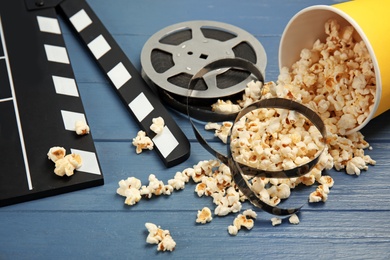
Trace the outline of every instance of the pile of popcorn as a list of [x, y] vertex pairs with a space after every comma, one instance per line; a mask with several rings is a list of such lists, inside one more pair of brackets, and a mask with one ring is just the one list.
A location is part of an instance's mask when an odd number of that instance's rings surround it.
[[[160, 180], [153, 174], [148, 175], [148, 185], [142, 185], [141, 181], [134, 177], [130, 177], [125, 180], [120, 180], [118, 184], [117, 194], [125, 197], [124, 203], [130, 206], [137, 204], [142, 199], [150, 199], [155, 196], [170, 195], [176, 190], [180, 190], [184, 189], [186, 184], [191, 181], [196, 184], [194, 192], [200, 197], [210, 197], [215, 207], [212, 211], [209, 207], [205, 207], [197, 212], [195, 222], [201, 224], [205, 224], [211, 222], [214, 216], [225, 216], [229, 214], [238, 214], [233, 222], [233, 225], [227, 227], [229, 234], [236, 235], [241, 228], [244, 227], [249, 230], [254, 226], [254, 221], [258, 215], [254, 211], [249, 209], [240, 214], [243, 202], [248, 201], [235, 184], [229, 167], [217, 160], [204, 160], [193, 166], [185, 169], [181, 172], [176, 172], [175, 176], [166, 183]], [[253, 189], [260, 198], [268, 204], [276, 206], [283, 200], [290, 196], [290, 190], [295, 186], [299, 179], [301, 183], [312, 183], [309, 177], [304, 176], [299, 178], [293, 182], [289, 179], [261, 178], [254, 178], [250, 179]], [[325, 201], [329, 192], [329, 188], [333, 185], [333, 181], [330, 176], [322, 176], [319, 181], [322, 183], [319, 187], [327, 187], [326, 194], [322, 194], [318, 189], [312, 193], [313, 201]], [[289, 217], [290, 224], [298, 224], [299, 220], [297, 215], [293, 215]], [[278, 218], [271, 219], [273, 225], [281, 224], [282, 219]]]
[[[321, 157], [320, 162], [311, 173], [318, 179], [323, 169], [334, 168], [339, 171], [345, 169], [347, 173], [359, 175], [362, 170], [368, 170], [368, 164], [376, 165], [370, 156], [364, 154], [364, 149], [370, 148], [360, 132], [348, 133], [363, 122], [373, 108], [376, 86], [373, 64], [369, 53], [363, 41], [356, 41], [352, 38], [355, 29], [351, 26], [340, 27], [336, 20], [330, 20], [325, 22], [326, 42], [316, 41], [311, 49], [303, 49], [300, 56], [300, 60], [292, 65], [291, 70], [283, 68], [277, 82], [269, 82], [262, 86], [260, 82], [250, 82], [245, 90], [242, 100], [238, 102], [242, 108], [258, 100], [275, 97], [289, 99], [302, 103], [319, 114], [326, 126], [327, 134], [327, 144]], [[277, 109], [260, 109], [242, 118], [232, 130], [232, 149], [235, 153], [235, 159], [248, 165], [266, 170], [276, 170], [293, 168], [305, 163], [321, 150], [321, 136], [315, 127], [309, 125], [293, 111]], [[224, 122], [220, 125], [215, 123], [208, 123], [204, 129], [214, 129], [216, 136], [226, 143], [227, 137], [232, 126], [232, 122]], [[235, 111], [237, 107], [226, 108], [227, 103], [223, 103], [223, 111]], [[219, 111], [218, 106], [219, 102], [212, 107]]]
[[[211, 106], [214, 111], [222, 113], [233, 113], [258, 100], [277, 97], [293, 100], [307, 106], [318, 114], [325, 123], [327, 134], [326, 140], [307, 118], [296, 112], [283, 109], [260, 109], [251, 111], [234, 125], [230, 122], [216, 123], [210, 122], [205, 126], [205, 130], [215, 130], [215, 135], [225, 143], [232, 129], [231, 144], [233, 155], [236, 160], [254, 168], [272, 171], [293, 168], [306, 163], [322, 153], [316, 166], [304, 176], [286, 179], [244, 176], [260, 199], [271, 206], [276, 206], [283, 200], [289, 198], [292, 190], [299, 185], [311, 186], [318, 183], [316, 190], [309, 194], [308, 202], [312, 203], [326, 201], [334, 182], [332, 177], [322, 174], [324, 169], [344, 170], [349, 175], [360, 175], [361, 171], [376, 163], [369, 155], [365, 155], [365, 149], [371, 149], [361, 133], [350, 131], [366, 120], [373, 107], [376, 89], [374, 69], [369, 53], [363, 41], [357, 41], [353, 39], [354, 30], [352, 26], [340, 27], [336, 20], [330, 20], [325, 23], [326, 41], [317, 40], [311, 49], [303, 49], [299, 60], [290, 68], [283, 68], [276, 83], [249, 82], [242, 99], [236, 105], [230, 101], [219, 100]], [[224, 216], [230, 214], [238, 214], [232, 224], [227, 229], [230, 235], [236, 235], [241, 228], [251, 229], [257, 216], [252, 210], [246, 210], [241, 214], [242, 203], [247, 200], [235, 184], [229, 167], [216, 160], [205, 160], [176, 174], [166, 185], [152, 174], [149, 177], [149, 184], [142, 186], [140, 181], [133, 177], [120, 181], [117, 193], [125, 197], [125, 204], [133, 205], [142, 199], [160, 195], [170, 195], [175, 190], [183, 189], [190, 180], [196, 183], [195, 192], [200, 197], [204, 196], [211, 197], [215, 206], [213, 212], [206, 207], [198, 211], [196, 223], [205, 224], [213, 220], [213, 216]], [[299, 217], [294, 214], [289, 217], [290, 224], [299, 224]], [[282, 219], [274, 216], [271, 220], [273, 226], [281, 224]]]

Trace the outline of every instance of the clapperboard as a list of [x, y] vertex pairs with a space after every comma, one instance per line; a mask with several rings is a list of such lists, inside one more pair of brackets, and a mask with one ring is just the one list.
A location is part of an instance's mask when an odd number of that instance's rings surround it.
[[[118, 45], [86, 2], [77, 0], [31, 0], [0, 1], [0, 36], [1, 40], [0, 53], [0, 206], [7, 205], [104, 184], [104, 180], [92, 136], [93, 128], [90, 135], [78, 136], [75, 132], [75, 122], [80, 120], [87, 121], [82, 102], [62, 34], [58, 15], [62, 15], [82, 41], [124, 103], [141, 127], [154, 142], [156, 151], [167, 167], [173, 166], [187, 159], [190, 153], [189, 141], [156, 96], [146, 84]], [[54, 146], [62, 146], [70, 153], [80, 153], [84, 163], [72, 177], [59, 177], [53, 173], [54, 163], [47, 158], [47, 151]], [[161, 116], [166, 123], [163, 134], [157, 135], [150, 130], [152, 119]]]

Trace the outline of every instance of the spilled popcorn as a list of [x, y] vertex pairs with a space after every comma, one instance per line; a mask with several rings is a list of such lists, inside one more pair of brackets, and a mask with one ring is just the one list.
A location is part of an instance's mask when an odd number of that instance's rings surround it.
[[63, 175], [72, 176], [74, 173], [74, 171], [82, 166], [82, 159], [80, 155], [76, 154], [72, 154], [66, 155], [66, 150], [62, 147], [57, 146], [50, 148], [47, 154], [48, 158], [49, 159], [55, 163], [55, 167], [54, 172], [57, 176], [65, 176]]
[[243, 214], [238, 214], [238, 216], [234, 219], [233, 224], [233, 225], [228, 226], [228, 233], [231, 235], [235, 236], [242, 227], [244, 227], [249, 230], [253, 228], [254, 224], [254, 221], [257, 217], [257, 213], [250, 209], [243, 211]]
[[289, 218], [289, 222], [292, 224], [296, 224], [295, 225], [299, 224], [300, 221], [298, 216], [296, 214], [292, 214]]
[[143, 151], [141, 150], [147, 149], [152, 150], [154, 146], [153, 142], [152, 141], [146, 134], [144, 131], [140, 130], [135, 138], [134, 137], [132, 143], [135, 147], [136, 145], [136, 153], [139, 154]]
[[159, 118], [153, 118], [152, 121], [152, 125], [150, 127], [151, 130], [157, 134], [163, 133], [162, 132], [164, 128], [164, 125], [165, 123], [163, 118], [161, 117], [157, 117]]
[[86, 122], [81, 120], [75, 122], [75, 130], [78, 136], [79, 135], [85, 135], [90, 133], [90, 129]]
[[[252, 189], [261, 200], [273, 207], [289, 198], [293, 189], [300, 185], [310, 186], [317, 185], [316, 189], [308, 197], [308, 203], [326, 202], [334, 182], [331, 176], [323, 175], [323, 170], [334, 169], [338, 171], [344, 170], [349, 175], [359, 175], [377, 162], [364, 153], [366, 148], [371, 149], [360, 132], [348, 133], [363, 122], [373, 108], [376, 86], [373, 65], [366, 47], [363, 42], [356, 42], [352, 37], [354, 28], [350, 26], [342, 28], [332, 19], [325, 24], [325, 31], [328, 36], [325, 42], [316, 41], [311, 48], [302, 50], [299, 60], [290, 68], [283, 68], [276, 82], [261, 83], [252, 81], [248, 83], [242, 98], [237, 105], [229, 101], [218, 100], [212, 107], [213, 111], [221, 113], [232, 113], [260, 99], [275, 97], [289, 99], [302, 103], [320, 115], [326, 125], [327, 137], [325, 141], [316, 127], [302, 115], [296, 112], [283, 109], [260, 109], [251, 111], [234, 125], [230, 122], [216, 123], [210, 122], [205, 125], [205, 130], [214, 130], [216, 135], [223, 143], [227, 143], [228, 135], [232, 129], [232, 152], [235, 159], [252, 167], [265, 170], [273, 170], [290, 169], [306, 163], [314, 158], [322, 151], [318, 163], [310, 172], [300, 177], [285, 179], [245, 176]], [[225, 216], [229, 214], [238, 214], [232, 224], [227, 227], [228, 233], [234, 237], [244, 227], [249, 230], [253, 228], [257, 213], [249, 209], [241, 213], [242, 203], [248, 200], [240, 191], [233, 180], [230, 168], [217, 160], [205, 160], [177, 174], [165, 184], [153, 175], [149, 175], [149, 185], [137, 186], [142, 198], [150, 198], [154, 195], [169, 195], [175, 190], [182, 190], [190, 180], [196, 184], [194, 192], [200, 197], [210, 197], [215, 205], [214, 210], [206, 207], [199, 211], [195, 222], [204, 224], [212, 220], [212, 210], [215, 216]], [[164, 231], [152, 224], [147, 225], [150, 235], [147, 240], [152, 243], [162, 243]], [[288, 218], [289, 223], [296, 225], [301, 222], [295, 213]], [[282, 224], [282, 218], [272, 217], [271, 221], [272, 227]], [[163, 249], [172, 248], [164, 244]], [[123, 189], [127, 190], [129, 186], [123, 185]], [[127, 194], [122, 190], [117, 194]], [[327, 145], [322, 148], [324, 140]]]
[[140, 201], [141, 197], [141, 194], [139, 189], [141, 188], [141, 181], [133, 177], [130, 177], [125, 180], [123, 180], [119, 181], [119, 187], [117, 190], [117, 194], [126, 197], [125, 201], [124, 203], [128, 205], [133, 205]]
[[204, 207], [202, 210], [198, 210], [197, 216], [196, 223], [199, 223], [204, 224], [211, 221], [212, 219], [212, 215], [211, 211], [208, 207]]
[[160, 251], [172, 251], [176, 248], [176, 243], [171, 236], [169, 230], [164, 230], [152, 223], [145, 223], [145, 227], [146, 227], [149, 233], [147, 237], [146, 242], [150, 244], [157, 244], [157, 250]]

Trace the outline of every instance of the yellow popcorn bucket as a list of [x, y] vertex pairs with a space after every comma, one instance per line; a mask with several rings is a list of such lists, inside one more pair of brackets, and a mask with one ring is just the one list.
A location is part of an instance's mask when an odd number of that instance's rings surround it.
[[325, 23], [330, 19], [336, 19], [341, 26], [352, 25], [357, 33], [354, 34], [354, 40], [363, 40], [371, 56], [373, 62], [376, 79], [376, 93], [374, 107], [366, 119], [358, 126], [347, 133], [352, 133], [358, 131], [362, 128], [373, 118], [386, 111], [390, 108], [390, 53], [389, 49], [390, 45], [390, 15], [387, 13], [390, 8], [390, 1], [386, 0], [356, 0], [330, 6], [324, 5], [317, 5], [306, 8], [297, 13], [288, 23], [282, 35], [279, 50], [279, 67], [291, 67], [293, 63], [299, 60], [301, 50], [305, 48], [311, 49], [314, 43], [318, 38], [323, 43], [326, 38], [324, 27]]

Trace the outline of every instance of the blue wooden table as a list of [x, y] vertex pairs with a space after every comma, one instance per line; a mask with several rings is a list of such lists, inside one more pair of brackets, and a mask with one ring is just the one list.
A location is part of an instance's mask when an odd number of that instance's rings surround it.
[[[236, 216], [216, 217], [209, 223], [204, 225], [195, 224], [197, 211], [206, 206], [214, 208], [211, 197], [199, 198], [194, 191], [196, 184], [189, 182], [184, 190], [176, 191], [170, 196], [161, 196], [147, 200], [143, 199], [136, 205], [131, 207], [124, 204], [124, 198], [116, 194], [119, 181], [133, 175], [146, 184], [148, 176], [152, 173], [165, 182], [177, 173], [204, 160], [214, 159], [197, 142], [186, 117], [171, 110], [173, 116], [191, 141], [191, 156], [187, 161], [167, 169], [153, 151], [147, 151], [137, 155], [131, 143], [139, 128], [85, 49], [66, 26], [62, 28], [97, 150], [105, 180], [105, 185], [0, 208], [0, 259], [145, 259], [153, 257], [183, 259], [274, 259], [278, 258], [295, 259], [390, 259], [390, 153], [390, 113], [385, 113], [371, 121], [362, 131], [373, 149], [366, 152], [378, 163], [357, 177], [333, 170], [326, 172], [336, 180], [327, 202], [314, 204], [307, 203], [308, 192], [303, 191], [297, 200], [305, 204], [299, 214], [300, 225], [291, 225], [286, 218], [280, 226], [271, 226], [270, 215], [257, 209], [258, 216], [252, 231], [242, 230], [235, 236], [230, 236], [226, 230]], [[141, 71], [140, 58], [141, 49], [149, 37], [161, 29], [180, 22], [195, 20], [211, 20], [235, 25], [254, 35], [263, 45], [267, 53], [266, 81], [276, 80], [278, 73], [278, 50], [280, 38], [284, 28], [291, 17], [300, 10], [314, 4], [331, 5], [341, 1], [321, 0], [248, 0], [244, 1], [224, 0], [203, 0], [193, 1], [167, 0], [163, 1], [153, 0], [136, 1], [132, 0], [89, 0], [88, 2], [137, 68]], [[151, 222], [169, 230], [177, 245], [173, 252], [158, 252], [155, 245], [145, 243], [147, 232], [145, 222]], [[245, 203], [243, 209], [256, 209], [252, 205]]]

